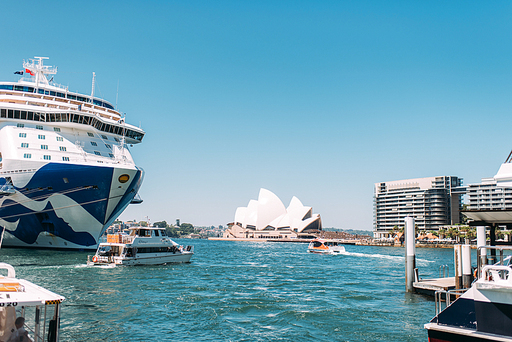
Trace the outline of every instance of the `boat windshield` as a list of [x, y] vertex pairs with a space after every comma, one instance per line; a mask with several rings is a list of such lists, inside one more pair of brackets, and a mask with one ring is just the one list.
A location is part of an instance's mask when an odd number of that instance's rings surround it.
[[321, 247], [323, 245], [322, 242], [318, 241], [314, 241], [313, 243], [313, 247], [318, 248], [316, 247]]
[[111, 247], [109, 246], [100, 246], [98, 249], [98, 254], [100, 255], [104, 255], [108, 254], [108, 253], [111, 249]]

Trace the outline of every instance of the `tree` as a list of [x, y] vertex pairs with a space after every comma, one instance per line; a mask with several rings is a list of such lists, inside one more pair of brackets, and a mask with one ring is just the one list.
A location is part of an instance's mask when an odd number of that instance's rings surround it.
[[439, 229], [438, 234], [439, 232], [439, 237], [442, 238], [444, 238], [446, 236], [447, 232], [447, 230], [445, 229]]
[[166, 227], [168, 226], [166, 221], [165, 220], [163, 221], [156, 222], [152, 225], [154, 225], [154, 227], [164, 228], [168, 228]]
[[194, 232], [194, 226], [192, 224], [188, 223], [181, 223], [180, 227], [180, 231], [184, 234], [190, 234]]
[[166, 230], [167, 236], [171, 237], [172, 238], [176, 238], [180, 237], [180, 235], [175, 226], [169, 226], [171, 227], [167, 227]]
[[145, 221], [141, 221], [139, 222], [140, 226], [145, 227], [149, 226], [147, 225], [149, 224]]

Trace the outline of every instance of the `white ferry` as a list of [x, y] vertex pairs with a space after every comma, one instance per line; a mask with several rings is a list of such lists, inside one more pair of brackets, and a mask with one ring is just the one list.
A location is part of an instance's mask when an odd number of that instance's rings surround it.
[[316, 238], [311, 241], [308, 247], [308, 252], [312, 253], [325, 254], [339, 254], [345, 252], [345, 248], [339, 241], [332, 239], [326, 239]]
[[145, 133], [142, 129], [125, 123], [124, 117], [109, 102], [94, 96], [94, 72], [91, 96], [75, 92], [51, 82], [58, 69], [43, 65], [44, 57], [36, 57], [23, 63], [23, 70], [14, 72], [23, 76], [18, 82], [0, 82], [0, 226], [5, 234], [2, 246], [71, 249], [96, 249], [99, 237], [130, 203], [142, 202], [137, 194], [143, 179], [143, 170], [136, 166], [127, 146], [140, 143]]
[[0, 341], [59, 341], [60, 311], [60, 305], [66, 298], [23, 279], [17, 279], [14, 268], [10, 265], [5, 263], [0, 263], [0, 269], [7, 269], [7, 276], [0, 276]]
[[193, 254], [193, 246], [181, 246], [167, 237], [165, 228], [149, 227], [133, 227], [129, 229], [129, 234], [120, 233], [107, 235], [107, 242], [101, 242], [98, 247], [96, 254], [92, 257], [91, 261], [88, 256], [87, 264], [92, 266], [97, 265], [154, 265], [172, 263], [182, 263], [189, 262]]

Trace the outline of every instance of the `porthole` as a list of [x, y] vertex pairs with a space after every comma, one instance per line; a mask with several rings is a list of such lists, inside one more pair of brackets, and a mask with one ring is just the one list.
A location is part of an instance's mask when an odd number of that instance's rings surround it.
[[126, 183], [130, 178], [131, 177], [127, 174], [124, 174], [120, 176], [119, 177], [118, 179], [120, 183]]

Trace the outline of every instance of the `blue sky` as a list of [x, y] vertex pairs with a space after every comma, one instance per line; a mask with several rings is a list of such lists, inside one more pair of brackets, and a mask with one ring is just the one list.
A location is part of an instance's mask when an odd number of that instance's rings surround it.
[[60, 68], [54, 80], [74, 91], [91, 92], [92, 71], [96, 72], [96, 94], [115, 104], [118, 88], [118, 108], [127, 115], [127, 121], [147, 131], [143, 143], [130, 149], [137, 163], [147, 171], [140, 194], [144, 204], [129, 206], [120, 218], [172, 222], [177, 219], [197, 225], [223, 225], [232, 221], [236, 208], [256, 199], [261, 186], [275, 193], [287, 206], [293, 195], [322, 216], [323, 226], [372, 230], [373, 186], [375, 182], [444, 175], [462, 176], [465, 184], [479, 182], [481, 178], [493, 176], [512, 148], [510, 121], [512, 109], [512, 6], [511, 2], [450, 1], [84, 1], [78, 2], [32, 1], [2, 3], [3, 34], [0, 70], [1, 80], [17, 80], [13, 72], [21, 68], [23, 60], [37, 56], [51, 57], [47, 64]]

